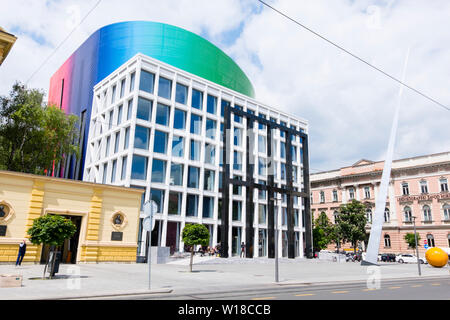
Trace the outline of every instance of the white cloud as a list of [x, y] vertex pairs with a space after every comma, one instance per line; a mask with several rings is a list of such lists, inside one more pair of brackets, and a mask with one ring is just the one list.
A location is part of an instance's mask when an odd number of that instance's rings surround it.
[[[98, 28], [111, 23], [128, 20], [150, 20], [172, 24], [203, 35], [230, 54], [247, 74], [255, 86], [257, 99], [308, 120], [310, 124], [310, 151], [312, 168], [326, 170], [352, 164], [361, 158], [381, 160], [385, 153], [399, 88], [398, 84], [383, 76], [269, 9], [258, 6], [257, 1], [221, 0], [196, 0], [134, 1], [104, 0], [101, 4], [30, 82], [30, 86], [48, 89], [50, 77], [78, 46]], [[448, 89], [450, 62], [450, 32], [449, 23], [450, 3], [445, 0], [426, 1], [410, 0], [395, 1], [391, 0], [357, 1], [344, 0], [328, 1], [323, 0], [305, 1], [278, 0], [269, 2], [275, 7], [396, 77], [400, 78], [407, 49], [411, 48], [406, 80], [411, 85], [445, 104], [450, 106], [450, 94]], [[0, 20], [6, 31], [18, 30], [18, 40], [9, 57], [0, 68], [0, 94], [6, 94], [15, 80], [26, 81], [31, 74], [67, 35], [77, 7], [82, 18], [98, 0], [76, 0], [44, 1], [6, 0], [6, 10], [0, 11]], [[413, 156], [450, 150], [450, 136], [447, 132], [450, 113], [405, 88], [403, 97], [395, 158]], [[243, 22], [242, 34], [234, 41], [222, 42], [230, 32], [239, 28]]]

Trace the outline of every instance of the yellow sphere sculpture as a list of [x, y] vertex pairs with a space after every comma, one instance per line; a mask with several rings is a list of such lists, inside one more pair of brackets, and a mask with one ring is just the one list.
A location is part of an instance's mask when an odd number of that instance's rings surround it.
[[448, 255], [445, 251], [440, 248], [436, 247], [432, 247], [427, 250], [425, 254], [425, 257], [429, 264], [434, 267], [439, 267], [437, 268], [443, 267], [447, 264], [448, 260]]

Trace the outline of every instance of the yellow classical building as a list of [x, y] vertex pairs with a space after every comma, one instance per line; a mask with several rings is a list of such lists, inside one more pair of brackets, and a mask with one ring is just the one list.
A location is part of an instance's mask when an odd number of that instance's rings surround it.
[[17, 39], [15, 36], [5, 31], [0, 27], [0, 65], [1, 65], [6, 57], [9, 53], [12, 47]]
[[142, 190], [106, 185], [6, 171], [0, 171], [0, 263], [11, 263], [16, 261], [19, 245], [22, 240], [27, 240], [27, 248], [23, 263], [43, 263], [48, 246], [32, 245], [28, 240], [27, 232], [37, 217], [48, 214], [61, 215], [72, 220], [77, 227], [77, 231], [71, 239], [67, 239], [61, 249], [61, 263], [136, 262], [137, 242]]

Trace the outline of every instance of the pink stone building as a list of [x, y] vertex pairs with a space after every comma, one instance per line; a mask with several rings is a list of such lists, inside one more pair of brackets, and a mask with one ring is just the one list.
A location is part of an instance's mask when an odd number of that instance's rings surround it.
[[[424, 245], [441, 247], [446, 248], [450, 247], [450, 194], [449, 190], [450, 174], [450, 151], [442, 153], [403, 159], [393, 161], [387, 201], [384, 216], [380, 247], [379, 253], [414, 253], [404, 240], [405, 233], [413, 233], [413, 217], [415, 217], [416, 229], [420, 237], [419, 255], [423, 255], [425, 251]], [[321, 212], [325, 212], [333, 224], [340, 205], [355, 199], [365, 204], [367, 208], [366, 214], [368, 219], [367, 231], [369, 231], [375, 208], [375, 200], [378, 194], [384, 161], [376, 162], [362, 159], [351, 166], [329, 171], [312, 174], [310, 178], [312, 194], [312, 216], [316, 219]], [[328, 246], [328, 250], [336, 250], [336, 244]], [[347, 244], [342, 247], [349, 250], [351, 245]]]

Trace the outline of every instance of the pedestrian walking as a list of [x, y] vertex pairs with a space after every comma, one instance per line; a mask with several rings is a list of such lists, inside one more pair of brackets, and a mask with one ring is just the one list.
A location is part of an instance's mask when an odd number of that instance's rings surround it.
[[26, 242], [24, 239], [21, 244], [20, 242], [18, 256], [16, 262], [16, 266], [20, 266], [25, 255], [26, 251]]
[[241, 252], [240, 256], [241, 258], [245, 257], [245, 244], [243, 241], [241, 244]]

